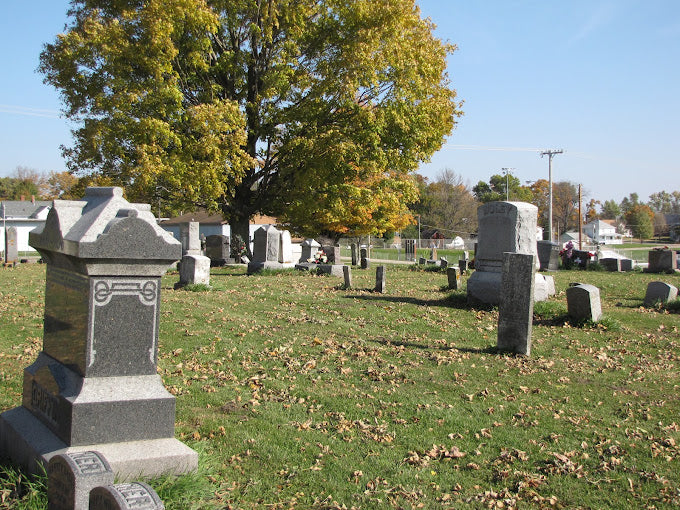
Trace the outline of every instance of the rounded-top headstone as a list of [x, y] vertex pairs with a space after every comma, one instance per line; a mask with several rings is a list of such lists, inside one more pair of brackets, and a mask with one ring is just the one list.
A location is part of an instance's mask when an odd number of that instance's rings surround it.
[[50, 460], [47, 467], [48, 481], [48, 510], [88, 510], [90, 491], [98, 486], [114, 484], [114, 474], [108, 462], [99, 452], [93, 451], [73, 452], [54, 455]]
[[139, 482], [112, 485], [97, 487], [91, 491], [89, 501], [89, 510], [162, 510], [165, 508], [161, 500], [153, 489], [145, 483]]

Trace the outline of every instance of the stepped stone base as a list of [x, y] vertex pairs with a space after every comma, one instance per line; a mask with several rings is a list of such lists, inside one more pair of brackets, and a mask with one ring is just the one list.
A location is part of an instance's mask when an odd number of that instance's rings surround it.
[[57, 454], [95, 450], [103, 454], [114, 472], [117, 480], [122, 481], [144, 478], [151, 478], [166, 474], [181, 474], [196, 470], [198, 463], [198, 453], [174, 438], [164, 438], [148, 440], [74, 446], [69, 447], [24, 407], [18, 407], [0, 414], [0, 454], [33, 473], [41, 473], [51, 457]]

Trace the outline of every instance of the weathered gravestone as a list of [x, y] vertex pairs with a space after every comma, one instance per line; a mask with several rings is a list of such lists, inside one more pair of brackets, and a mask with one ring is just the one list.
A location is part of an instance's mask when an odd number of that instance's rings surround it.
[[554, 271], [559, 269], [559, 246], [557, 243], [546, 240], [537, 240], [537, 252], [540, 266], [539, 271]]
[[221, 235], [217, 234], [218, 235], [211, 235], [206, 237], [206, 243], [205, 254], [210, 260], [211, 266], [222, 266], [228, 263], [233, 263], [235, 259], [231, 258], [230, 236]]
[[370, 264], [370, 260], [368, 257], [368, 250], [365, 248], [361, 248], [360, 251], [360, 265], [361, 269], [365, 269], [369, 268]]
[[437, 259], [437, 250], [436, 246], [433, 246], [432, 248], [431, 246], [429, 260], [434, 261]]
[[6, 228], [5, 229], [5, 263], [10, 264], [15, 264], [18, 260], [18, 248], [17, 231], [16, 227], [11, 226]]
[[281, 231], [280, 239], [279, 254], [278, 262], [284, 264], [293, 264], [293, 256], [292, 241], [290, 232], [286, 230]]
[[438, 264], [441, 268], [445, 268], [444, 269], [448, 267], [448, 261], [446, 258], [442, 257], [440, 257], [439, 264]]
[[344, 288], [347, 289], [351, 289], [352, 287], [352, 271], [350, 266], [344, 265], [343, 268], [344, 284]]
[[466, 271], [467, 270], [468, 262], [466, 259], [459, 259], [459, 268], [461, 272], [462, 273]]
[[460, 288], [461, 284], [461, 272], [459, 268], [451, 266], [452, 267], [447, 267], [448, 288], [456, 290]]
[[534, 276], [536, 268], [535, 256], [530, 254], [512, 253], [504, 253], [503, 259], [497, 342], [497, 348], [502, 351], [508, 351], [530, 356], [533, 313], [535, 280]]
[[385, 266], [376, 266], [376, 279], [375, 292], [384, 293], [386, 288], [386, 270]]
[[[478, 238], [475, 262], [475, 270], [467, 281], [467, 294], [469, 303], [478, 303], [498, 304], [500, 300], [503, 253], [507, 252], [536, 255], [537, 246], [536, 241], [537, 207], [531, 204], [520, 202], [491, 202], [478, 207]], [[546, 296], [544, 275], [535, 273], [535, 297]]]
[[201, 255], [201, 245], [199, 233], [199, 223], [194, 221], [190, 222], [182, 223], [179, 225], [180, 235], [180, 241], [182, 245], [182, 256], [189, 255]]
[[645, 271], [651, 273], [674, 272], [677, 268], [677, 254], [674, 250], [668, 249], [654, 249], [649, 251], [648, 258], [648, 267]]
[[620, 260], [620, 267], [621, 271], [625, 272], [632, 271], [633, 269], [633, 261], [634, 260], [625, 258]]
[[424, 257], [420, 257], [418, 261], [419, 265], [425, 265], [427, 263], [427, 259]]
[[327, 245], [322, 248], [327, 257], [327, 264], [340, 264], [341, 260], [340, 247], [332, 245]]
[[281, 262], [282, 257], [292, 259], [292, 248], [290, 254], [281, 252], [283, 246], [286, 242], [282, 243], [282, 238], [283, 232], [272, 225], [268, 225], [259, 228], [254, 233], [253, 238], [254, 240], [253, 259], [248, 265], [247, 273], [253, 273], [265, 269], [282, 269], [295, 267], [294, 262]]
[[188, 285], [198, 284], [209, 285], [210, 281], [210, 259], [201, 254], [201, 244], [199, 234], [199, 222], [191, 222], [180, 225], [181, 238], [183, 241], [183, 255], [179, 267], [179, 282], [175, 284], [175, 288], [179, 288]]
[[665, 282], [655, 281], [648, 284], [644, 300], [644, 306], [652, 306], [658, 302], [663, 303], [667, 303], [674, 300], [678, 297], [678, 289], [674, 286]]
[[110, 485], [114, 483], [114, 473], [106, 460], [100, 453], [92, 451], [87, 451], [53, 455], [47, 466], [48, 483], [47, 493], [48, 499], [48, 510], [89, 510], [89, 495], [91, 490], [99, 486]]
[[29, 241], [47, 263], [44, 317], [43, 349], [34, 363], [24, 370], [22, 406], [0, 414], [0, 454], [36, 473], [54, 454], [96, 450], [104, 455], [119, 479], [190, 471], [197, 468], [197, 453], [174, 438], [175, 398], [166, 391], [157, 370], [161, 275], [181, 256], [181, 244], [157, 225], [148, 204], [131, 204], [122, 198], [122, 188], [88, 188], [83, 201], [55, 201], [43, 227], [30, 232]]
[[89, 502], [89, 510], [163, 510], [165, 507], [155, 491], [146, 483], [138, 482], [129, 483], [101, 486], [91, 490]]
[[314, 257], [318, 251], [321, 246], [316, 240], [312, 239], [306, 239], [302, 242], [301, 249], [301, 256], [299, 262], [304, 263], [310, 262]]
[[613, 272], [622, 272], [621, 263], [621, 259], [610, 257], [606, 257], [598, 260], [601, 266], [608, 271]]
[[568, 315], [578, 321], [584, 320], [595, 322], [599, 321], [602, 315], [601, 308], [600, 293], [598, 288], [592, 285], [586, 284], [578, 284], [568, 287], [566, 293], [567, 299]]

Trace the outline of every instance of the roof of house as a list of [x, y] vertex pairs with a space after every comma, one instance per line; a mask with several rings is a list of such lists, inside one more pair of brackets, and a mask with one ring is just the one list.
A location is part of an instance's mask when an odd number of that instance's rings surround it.
[[20, 218], [25, 219], [32, 218], [36, 218], [39, 212], [46, 208], [51, 208], [52, 204], [52, 201], [34, 201], [25, 200], [21, 201], [1, 201], [0, 211], [4, 211], [4, 217], [8, 219], [11, 218]]
[[616, 227], [613, 223], [608, 220], [598, 219], [596, 219], [586, 224], [595, 226], [598, 230], [604, 226], [605, 227], [612, 228], [616, 228]]
[[[579, 236], [579, 233], [575, 231], [568, 231], [564, 233], [560, 236], [560, 240], [566, 241], [567, 240], [578, 240]], [[586, 237], [588, 237], [587, 234]]]
[[[221, 214], [215, 214], [204, 211], [194, 211], [163, 221], [163, 225], [178, 225], [190, 222], [197, 222], [206, 225], [219, 225], [228, 224]], [[251, 218], [250, 223], [252, 225], [260, 225], [277, 224], [278, 220], [274, 217], [261, 215], [256, 215]]]

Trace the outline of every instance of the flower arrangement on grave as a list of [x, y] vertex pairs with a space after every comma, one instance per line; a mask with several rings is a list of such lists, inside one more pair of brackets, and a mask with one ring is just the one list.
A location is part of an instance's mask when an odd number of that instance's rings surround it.
[[326, 264], [328, 260], [327, 256], [323, 250], [319, 250], [314, 256], [308, 259], [307, 262], [317, 264]]
[[591, 260], [595, 254], [588, 251], [579, 251], [574, 249], [573, 241], [569, 241], [559, 253], [562, 263], [563, 268], [570, 269], [575, 265], [577, 267], [585, 267]]
[[232, 238], [230, 242], [230, 253], [232, 258], [239, 259], [243, 255], [247, 254], [246, 244], [243, 239], [240, 235], [236, 234]]

